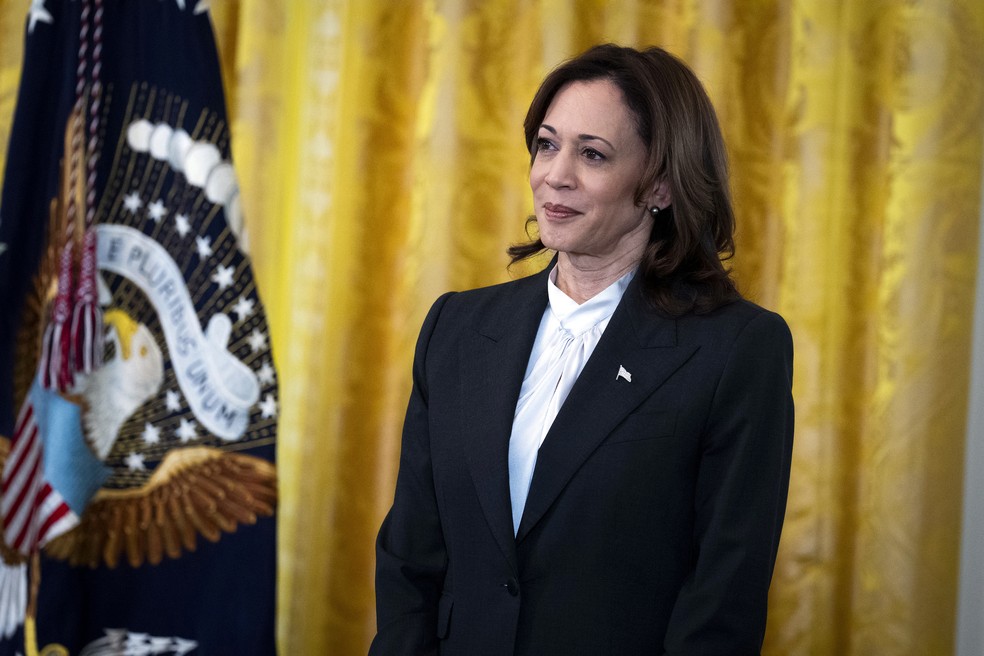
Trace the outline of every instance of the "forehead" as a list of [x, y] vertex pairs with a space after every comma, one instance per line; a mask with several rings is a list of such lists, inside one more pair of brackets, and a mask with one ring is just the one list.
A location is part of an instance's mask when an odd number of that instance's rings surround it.
[[553, 98], [544, 116], [543, 123], [558, 130], [568, 129], [600, 136], [617, 136], [625, 132], [635, 132], [635, 122], [621, 91], [614, 83], [605, 79], [569, 82], [560, 88]]

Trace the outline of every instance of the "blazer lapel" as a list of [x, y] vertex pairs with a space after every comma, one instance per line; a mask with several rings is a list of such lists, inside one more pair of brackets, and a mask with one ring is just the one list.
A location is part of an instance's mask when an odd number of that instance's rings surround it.
[[466, 427], [463, 446], [467, 463], [487, 522], [495, 538], [514, 571], [518, 571], [509, 492], [508, 445], [516, 406], [532, 346], [547, 302], [546, 276], [550, 266], [545, 271], [520, 281], [505, 300], [494, 305], [471, 329], [471, 334], [462, 341], [460, 378], [462, 387], [461, 424]]
[[[578, 469], [627, 414], [637, 407], [696, 352], [697, 347], [677, 347], [676, 320], [659, 316], [649, 309], [639, 287], [638, 278], [631, 283], [596, 348], [576, 381], [539, 450], [530, 490], [516, 539], [520, 542], [544, 515]], [[619, 374], [623, 368], [631, 377], [631, 383]]]

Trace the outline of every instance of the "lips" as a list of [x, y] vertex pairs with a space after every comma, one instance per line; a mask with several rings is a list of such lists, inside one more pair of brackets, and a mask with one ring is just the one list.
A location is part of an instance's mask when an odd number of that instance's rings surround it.
[[560, 204], [544, 203], [543, 208], [547, 217], [560, 219], [569, 218], [581, 213], [574, 209]]

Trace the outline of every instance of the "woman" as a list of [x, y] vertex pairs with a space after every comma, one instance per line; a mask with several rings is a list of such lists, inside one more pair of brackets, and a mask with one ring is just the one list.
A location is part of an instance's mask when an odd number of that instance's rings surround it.
[[785, 506], [792, 439], [791, 338], [783, 319], [740, 298], [720, 258], [731, 255], [733, 226], [723, 142], [713, 109], [699, 81], [685, 65], [658, 47], [642, 51], [606, 45], [595, 47], [555, 69], [540, 86], [524, 121], [539, 240], [510, 249], [514, 261], [548, 248], [557, 255], [542, 273], [502, 285], [443, 296], [432, 307], [418, 339], [395, 500], [377, 538], [377, 633], [370, 654], [537, 655], [758, 654], [763, 640], [767, 598]]

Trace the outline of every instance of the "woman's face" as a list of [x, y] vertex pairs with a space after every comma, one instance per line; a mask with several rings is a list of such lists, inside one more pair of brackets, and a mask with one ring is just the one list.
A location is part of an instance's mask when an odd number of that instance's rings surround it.
[[646, 147], [638, 135], [632, 115], [623, 101], [621, 91], [607, 79], [583, 82], [573, 82], [562, 88], [553, 98], [538, 132], [535, 157], [529, 174], [540, 238], [545, 246], [572, 257], [598, 258], [598, 266], [618, 260], [635, 251], [641, 252], [648, 240], [653, 220], [647, 208], [655, 203], [655, 189], [643, 205], [636, 205], [634, 196], [646, 163]]

